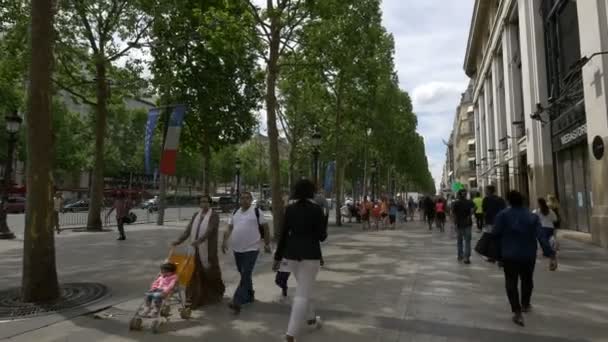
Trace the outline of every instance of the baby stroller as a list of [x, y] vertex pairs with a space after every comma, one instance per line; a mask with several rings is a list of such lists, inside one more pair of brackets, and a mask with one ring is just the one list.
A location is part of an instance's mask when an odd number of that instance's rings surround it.
[[129, 330], [142, 330], [144, 319], [152, 319], [151, 328], [153, 333], [159, 333], [168, 321], [172, 310], [172, 305], [179, 305], [178, 311], [182, 319], [189, 319], [191, 316], [191, 309], [186, 306], [185, 295], [185, 291], [192, 277], [194, 269], [194, 255], [188, 255], [176, 254], [174, 248], [171, 247], [167, 261], [176, 265], [176, 272], [178, 279], [175, 286], [167, 297], [163, 300], [159, 310], [155, 316], [142, 316], [141, 313], [145, 305], [145, 300], [141, 303], [134, 315], [131, 319], [129, 325]]

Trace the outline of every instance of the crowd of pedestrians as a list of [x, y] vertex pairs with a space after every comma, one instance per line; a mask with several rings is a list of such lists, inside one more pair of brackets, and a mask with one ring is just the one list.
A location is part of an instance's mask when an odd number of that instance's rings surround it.
[[[343, 212], [360, 222], [365, 230], [396, 229], [397, 223], [415, 220], [415, 212], [426, 223], [431, 231], [436, 227], [443, 233], [446, 225], [450, 225], [456, 234], [457, 260], [464, 264], [471, 264], [472, 233], [475, 226], [483, 234], [475, 249], [491, 262], [497, 262], [504, 272], [506, 294], [513, 313], [513, 322], [521, 326], [525, 325], [523, 314], [532, 310], [531, 302], [538, 244], [540, 243], [544, 256], [550, 259], [550, 270], [557, 269], [555, 231], [560, 220], [555, 197], [538, 198], [538, 208], [532, 212], [524, 206], [524, 197], [516, 191], [508, 192], [506, 200], [496, 195], [496, 187], [488, 186], [485, 190], [485, 196], [461, 190], [454, 196], [424, 196], [420, 199], [380, 197], [377, 201], [364, 198], [361, 203], [349, 203]], [[227, 230], [220, 243], [219, 215], [211, 209], [211, 197], [204, 195], [200, 201], [200, 210], [194, 214], [185, 230], [170, 246], [174, 247], [188, 241], [195, 259], [194, 275], [187, 289], [187, 301], [192, 309], [221, 302], [225, 289], [219, 264], [219, 251], [232, 253], [240, 279], [228, 306], [237, 316], [245, 306], [255, 301], [253, 274], [260, 251], [271, 253], [269, 226], [263, 215], [252, 204], [252, 194], [243, 191], [240, 197], [240, 207], [232, 213]], [[279, 286], [283, 298], [287, 299], [289, 278], [292, 274], [297, 284], [285, 337], [288, 342], [294, 342], [305, 326], [319, 328], [323, 322], [315, 313], [313, 301], [317, 276], [324, 263], [321, 244], [328, 236], [329, 205], [322, 192], [316, 193], [314, 183], [302, 178], [295, 186], [286, 207], [284, 219], [274, 255], [273, 269], [276, 273], [275, 283]], [[114, 205], [118, 221], [128, 208], [123, 199], [118, 196]], [[147, 293], [146, 302], [149, 309], [152, 302], [157, 305], [163, 291]], [[479, 246], [483, 240], [493, 245], [492, 252]], [[163, 276], [171, 275], [168, 265], [163, 265], [168, 270]]]

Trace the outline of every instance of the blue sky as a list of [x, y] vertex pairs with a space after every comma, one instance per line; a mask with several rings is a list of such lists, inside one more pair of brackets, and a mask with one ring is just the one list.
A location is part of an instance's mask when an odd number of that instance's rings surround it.
[[408, 92], [412, 98], [414, 109], [418, 117], [418, 131], [424, 137], [430, 168], [436, 183], [439, 183], [443, 164], [445, 159], [445, 148], [441, 139], [448, 139], [452, 127], [455, 110], [468, 83], [468, 78], [462, 70], [474, 0], [383, 0], [382, 6], [384, 26], [395, 38], [396, 51], [395, 62], [402, 88]]

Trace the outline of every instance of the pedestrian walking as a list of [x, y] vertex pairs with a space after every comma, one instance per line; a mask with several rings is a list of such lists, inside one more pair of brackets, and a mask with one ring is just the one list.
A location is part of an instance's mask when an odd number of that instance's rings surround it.
[[115, 196], [115, 198], [112, 207], [106, 216], [106, 222], [109, 218], [111, 214], [114, 210], [116, 214], [116, 218], [117, 228], [120, 236], [116, 239], [120, 241], [126, 240], [126, 237], [124, 229], [124, 225], [128, 219], [129, 212], [131, 208], [131, 204], [125, 193], [121, 191], [118, 191]]
[[388, 200], [386, 197], [382, 197], [380, 201], [380, 209], [382, 225], [382, 229], [386, 229], [389, 225], [389, 205]]
[[483, 205], [483, 199], [480, 192], [476, 192], [473, 201], [475, 205], [475, 216], [477, 228], [478, 232], [482, 232], [482, 231], [484, 224], [484, 219], [483, 221], [484, 215], [483, 208], [482, 203]]
[[251, 303], [255, 300], [255, 294], [252, 277], [253, 272], [259, 253], [261, 241], [264, 240], [265, 244], [264, 249], [266, 253], [270, 253], [270, 238], [269, 227], [264, 217], [258, 209], [252, 206], [252, 196], [250, 192], [242, 192], [240, 198], [240, 208], [235, 210], [229, 221], [228, 230], [224, 236], [222, 244], [222, 253], [228, 252], [228, 244], [230, 241], [230, 246], [233, 252], [237, 268], [240, 275], [240, 279], [239, 284], [235, 291], [233, 298], [229, 305], [234, 314], [239, 314], [243, 305]]
[[[537, 254], [537, 240], [543, 249], [544, 256], [550, 258], [550, 270], [555, 271], [557, 267], [557, 260], [554, 252], [545, 236], [541, 232], [541, 221], [538, 216], [531, 213], [524, 205], [524, 197], [518, 191], [510, 191], [506, 197], [510, 207], [497, 215], [492, 232], [498, 242], [504, 271], [506, 290], [513, 315], [512, 320], [517, 325], [524, 326], [524, 319], [522, 314], [531, 310], [531, 300], [533, 289], [533, 278]], [[521, 298], [518, 286], [521, 280]]]
[[371, 210], [372, 218], [376, 231], [380, 231], [380, 223], [382, 219], [382, 210], [380, 204], [376, 201], [373, 205], [372, 212]]
[[186, 299], [192, 309], [211, 304], [215, 304], [221, 302], [225, 291], [225, 285], [223, 283], [218, 254], [219, 226], [220, 219], [218, 213], [211, 209], [212, 201], [211, 196], [205, 195], [200, 198], [200, 208], [192, 217], [184, 232], [171, 245], [174, 247], [179, 245], [188, 240], [192, 251], [195, 256], [194, 272], [186, 290]]
[[493, 185], [488, 185], [486, 188], [486, 195], [482, 202], [482, 209], [484, 216], [484, 227], [485, 231], [490, 232], [492, 231], [494, 223], [494, 219], [499, 212], [506, 208], [506, 203], [504, 199], [496, 195], [496, 187]]
[[414, 222], [414, 216], [416, 209], [416, 204], [413, 198], [410, 196], [408, 200], [408, 203], [407, 212], [410, 217], [410, 221]]
[[285, 338], [287, 342], [293, 342], [300, 333], [302, 325], [306, 322], [309, 326], [320, 327], [321, 323], [320, 317], [316, 316], [311, 299], [314, 292], [314, 288], [321, 261], [321, 242], [327, 238], [327, 227], [325, 223], [322, 210], [311, 201], [314, 195], [314, 185], [308, 180], [304, 179], [297, 182], [294, 189], [294, 195], [295, 203], [290, 204], [286, 209], [281, 234], [274, 257], [273, 270], [278, 271], [281, 265], [282, 260], [286, 260], [290, 272], [294, 274], [297, 284], [296, 292], [293, 302], [288, 326]]
[[561, 228], [561, 222], [560, 205], [559, 201], [556, 196], [552, 194], [548, 194], [547, 197], [547, 204], [550, 209], [556, 214], [557, 220], [554, 224], [554, 233], [553, 238], [554, 248], [557, 252], [560, 248], [559, 247], [559, 243], [558, 239], [557, 230]]
[[423, 205], [424, 217], [428, 225], [430, 231], [432, 231], [432, 227], [434, 219], [435, 205], [435, 204], [433, 200], [430, 195], [428, 195], [424, 197], [422, 205]]
[[63, 198], [61, 192], [58, 191], [57, 190], [53, 199], [53, 224], [57, 234], [60, 234], [61, 232], [60, 224], [59, 219], [59, 214], [63, 207]]
[[472, 227], [473, 224], [472, 217], [474, 213], [475, 207], [474, 203], [470, 200], [466, 198], [467, 196], [466, 190], [460, 190], [457, 195], [457, 199], [454, 203], [453, 208], [453, 220], [454, 220], [457, 232], [457, 239], [458, 261], [464, 261], [465, 264], [470, 264], [471, 249]]
[[538, 209], [536, 209], [532, 212], [539, 217], [541, 225], [541, 233], [546, 240], [549, 241], [553, 249], [555, 249], [555, 244], [554, 240], [555, 234], [554, 235], [555, 225], [558, 220], [556, 213], [548, 206], [547, 201], [543, 198], [539, 198], [537, 202], [538, 202]]
[[398, 205], [397, 204], [394, 199], [391, 199], [389, 203], [389, 207], [388, 209], [389, 213], [389, 217], [390, 229], [394, 230], [396, 226], [396, 220], [399, 209]]
[[370, 220], [371, 218], [371, 212], [373, 207], [371, 202], [369, 201], [367, 197], [365, 197], [359, 208], [359, 213], [361, 217], [362, 226], [362, 230], [370, 230], [371, 228]]
[[[482, 202], [482, 210], [484, 215], [483, 222], [484, 226], [483, 231], [488, 233], [492, 233], [495, 218], [498, 213], [506, 208], [506, 203], [504, 199], [496, 195], [496, 187], [493, 185], [488, 185], [486, 188], [486, 195]], [[491, 263], [496, 261], [492, 258], [488, 258], [487, 261]]]
[[444, 232], [445, 223], [446, 219], [446, 204], [444, 199], [443, 198], [439, 198], [435, 204], [435, 209], [436, 223], [441, 232]]

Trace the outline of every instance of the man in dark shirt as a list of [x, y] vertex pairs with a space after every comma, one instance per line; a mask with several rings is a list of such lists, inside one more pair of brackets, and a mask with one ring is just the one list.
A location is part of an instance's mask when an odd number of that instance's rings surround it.
[[483, 212], [485, 216], [484, 218], [485, 232], [491, 232], [493, 228], [496, 215], [501, 211], [506, 208], [506, 203], [503, 198], [496, 195], [496, 189], [494, 185], [488, 185], [486, 188], [486, 196], [482, 202], [482, 206]]
[[[539, 218], [524, 207], [524, 198], [518, 191], [512, 191], [507, 194], [510, 208], [500, 212], [496, 217], [493, 233], [498, 242], [501, 253], [505, 277], [506, 290], [513, 314], [513, 322], [523, 327], [524, 323], [522, 312], [529, 312], [531, 308], [531, 300], [533, 288], [533, 278], [537, 255], [537, 241], [539, 242], [545, 256], [550, 258], [550, 270], [554, 271], [558, 268], [555, 253], [545, 235], [540, 234], [541, 226]], [[521, 280], [521, 298], [518, 286]]]
[[429, 228], [429, 230], [432, 230], [432, 226], [434, 219], [434, 202], [430, 195], [426, 195], [423, 201], [424, 216]]
[[466, 198], [466, 190], [460, 190], [457, 195], [458, 197], [453, 205], [452, 214], [457, 231], [458, 243], [458, 261], [464, 261], [465, 264], [470, 264], [472, 230], [473, 223], [472, 219], [475, 209], [474, 203]]

